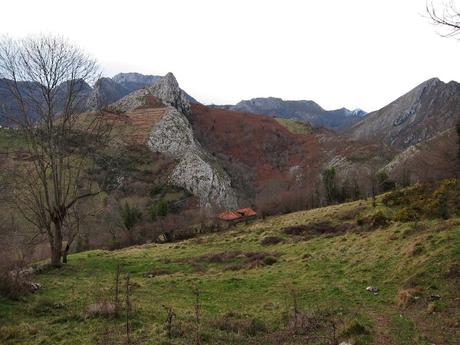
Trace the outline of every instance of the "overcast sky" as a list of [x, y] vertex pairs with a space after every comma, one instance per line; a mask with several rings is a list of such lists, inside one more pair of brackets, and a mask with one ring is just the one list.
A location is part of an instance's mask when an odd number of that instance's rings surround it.
[[355, 108], [359, 107], [369, 111], [380, 108], [425, 80], [435, 76], [444, 81], [460, 80], [460, 41], [437, 36], [437, 29], [425, 17], [425, 0], [277, 0], [165, 0], [95, 1], [14, 0], [1, 2], [0, 33], [16, 37], [37, 33], [59, 33], [69, 38], [97, 58], [107, 77], [122, 72], [136, 71], [141, 73], [163, 75], [171, 70], [185, 90], [203, 103], [235, 103], [242, 99], [271, 96], [287, 99], [312, 99], [328, 110], [341, 107]]

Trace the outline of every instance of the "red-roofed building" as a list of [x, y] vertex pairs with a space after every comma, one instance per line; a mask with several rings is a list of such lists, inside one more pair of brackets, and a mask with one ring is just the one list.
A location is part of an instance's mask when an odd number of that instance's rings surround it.
[[256, 217], [256, 212], [250, 208], [241, 208], [243, 209], [239, 209], [231, 211], [227, 211], [220, 213], [217, 217], [219, 220], [227, 222], [235, 222], [246, 221], [252, 219]]

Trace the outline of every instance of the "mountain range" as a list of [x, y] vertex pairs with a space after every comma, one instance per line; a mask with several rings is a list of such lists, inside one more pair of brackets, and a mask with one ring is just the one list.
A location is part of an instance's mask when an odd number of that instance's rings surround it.
[[[454, 127], [460, 120], [460, 84], [454, 82], [444, 83], [438, 79], [429, 79], [382, 109], [367, 114], [360, 110], [351, 111], [343, 108], [333, 111], [326, 111], [313, 101], [284, 101], [278, 98], [257, 98], [230, 106], [203, 106], [182, 90], [173, 74], [169, 73], [164, 77], [125, 73], [109, 78], [100, 78], [92, 88], [84, 82], [81, 86], [82, 111], [102, 110], [107, 119], [116, 119], [121, 126], [130, 126], [129, 135], [120, 136], [120, 140], [144, 146], [174, 162], [172, 170], [162, 172], [170, 183], [185, 190], [196, 198], [201, 207], [212, 206], [225, 209], [254, 204], [262, 194], [274, 199], [285, 195], [312, 195], [311, 205], [325, 202], [325, 190], [321, 182], [323, 171], [335, 168], [336, 182], [344, 196], [368, 195], [372, 191], [373, 177], [378, 172], [385, 172], [398, 183], [414, 182], [453, 176], [459, 171]], [[15, 111], [14, 103], [4, 90], [0, 90], [1, 111]], [[25, 88], [33, 89], [39, 86], [23, 83]], [[4, 84], [9, 81], [0, 80]]]
[[[169, 180], [197, 196], [201, 205], [214, 205], [225, 208], [254, 203], [258, 196], [265, 193], [278, 195], [286, 191], [295, 191], [299, 186], [310, 193], [321, 193], [321, 173], [332, 166], [336, 169], [337, 184], [342, 186], [345, 194], [355, 193], [359, 185], [361, 195], [370, 193], [372, 175], [382, 170], [401, 183], [407, 178], [412, 181], [451, 176], [456, 170], [454, 124], [460, 120], [457, 105], [460, 94], [454, 82], [446, 84], [436, 79], [427, 81], [381, 110], [366, 115], [361, 111], [354, 112], [344, 109], [328, 113], [312, 101], [284, 101], [273, 98], [239, 102], [236, 106], [208, 106], [190, 102], [186, 94], [182, 91], [173, 75], [169, 73], [151, 86], [133, 92], [107, 107], [108, 112], [134, 117], [141, 108], [144, 115], [148, 109], [164, 108], [163, 116], [151, 123], [145, 144], [152, 150], [166, 155], [178, 162]], [[321, 118], [350, 119], [348, 127], [342, 122], [342, 127], [320, 126], [299, 115], [303, 110], [305, 115], [307, 110], [313, 119]], [[423, 166], [421, 157], [430, 157]], [[275, 116], [277, 108], [285, 116]], [[288, 107], [299, 111], [287, 112]]]
[[360, 109], [350, 110], [345, 108], [329, 111], [325, 110], [315, 102], [310, 100], [282, 100], [281, 98], [269, 97], [267, 98], [254, 98], [250, 100], [244, 100], [234, 105], [214, 106], [213, 107], [235, 111], [252, 113], [284, 118], [305, 122], [317, 127], [323, 127], [339, 131], [346, 129], [363, 118], [367, 113]]
[[[93, 86], [91, 86], [82, 80], [79, 87], [79, 100], [78, 102], [79, 110], [83, 112], [93, 110], [102, 109], [115, 102], [134, 91], [136, 91], [147, 87], [162, 79], [162, 76], [152, 75], [145, 75], [138, 73], [120, 73], [111, 78], [104, 77], [97, 80]], [[5, 125], [12, 124], [19, 113], [16, 102], [9, 91], [8, 85], [9, 81], [6, 79], [0, 79], [0, 124]], [[19, 91], [23, 94], [40, 92], [40, 85], [27, 82], [18, 82]], [[184, 94], [191, 103], [198, 103], [195, 99], [187, 94]], [[29, 111], [32, 118], [38, 116], [32, 108]], [[63, 105], [57, 104], [58, 110], [62, 109]], [[66, 87], [61, 84], [57, 89]]]

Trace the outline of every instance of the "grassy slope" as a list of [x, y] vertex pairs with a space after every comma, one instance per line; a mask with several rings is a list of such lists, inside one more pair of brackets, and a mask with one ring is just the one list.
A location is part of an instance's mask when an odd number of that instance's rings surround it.
[[[173, 244], [151, 244], [112, 252], [94, 251], [71, 255], [69, 264], [63, 269], [40, 274], [35, 278], [45, 287], [22, 303], [0, 300], [0, 342], [7, 344], [92, 344], [107, 328], [112, 332], [122, 329], [123, 320], [106, 320], [102, 318], [84, 318], [84, 307], [112, 294], [115, 266], [120, 263], [136, 285], [132, 298], [135, 314], [133, 321], [134, 334], [144, 337], [146, 344], [157, 344], [165, 337], [161, 335], [166, 314], [161, 304], [171, 305], [185, 326], [193, 317], [193, 300], [192, 287], [198, 283], [202, 292], [203, 316], [205, 323], [231, 311], [264, 320], [271, 330], [281, 326], [280, 317], [289, 302], [289, 286], [298, 291], [301, 308], [308, 311], [331, 309], [345, 322], [339, 327], [343, 329], [353, 320], [358, 320], [371, 334], [354, 336], [358, 344], [455, 344], [455, 329], [459, 322], [454, 303], [458, 293], [453, 280], [445, 277], [446, 270], [460, 258], [460, 218], [443, 221], [426, 221], [418, 227], [423, 230], [413, 231], [411, 224], [392, 223], [388, 228], [362, 232], [350, 232], [336, 236], [321, 235], [308, 241], [296, 242], [280, 231], [281, 227], [317, 221], [356, 222], [354, 213], [359, 212], [361, 216], [374, 212], [367, 202], [356, 202], [261, 220], [249, 225], [242, 224], [223, 233], [216, 233]], [[205, 272], [196, 272], [191, 264], [181, 260], [228, 250], [255, 251], [270, 251], [282, 254], [274, 265], [235, 272], [222, 270], [224, 264], [203, 262]], [[423, 288], [423, 296], [407, 309], [402, 310], [395, 306], [395, 298], [399, 287], [416, 286]], [[270, 234], [285, 238], [285, 243], [269, 246], [261, 246], [259, 241]], [[431, 314], [426, 311], [430, 294], [439, 294], [443, 296], [436, 306], [438, 312]], [[173, 274], [149, 278], [144, 275], [153, 268], [163, 268], [171, 270]], [[368, 293], [365, 289], [369, 284], [380, 288], [379, 295]], [[213, 337], [221, 333], [206, 326], [203, 331]], [[392, 211], [379, 206], [385, 213]], [[421, 249], [413, 250], [416, 242]]]
[[10, 129], [0, 128], [0, 154], [8, 153], [14, 152], [22, 150], [26, 148], [26, 143], [24, 138], [19, 134], [17, 130]]
[[281, 118], [276, 118], [275, 120], [282, 125], [288, 129], [291, 133], [296, 134], [303, 134], [310, 133], [312, 130], [311, 126], [305, 123], [298, 121], [289, 119]]

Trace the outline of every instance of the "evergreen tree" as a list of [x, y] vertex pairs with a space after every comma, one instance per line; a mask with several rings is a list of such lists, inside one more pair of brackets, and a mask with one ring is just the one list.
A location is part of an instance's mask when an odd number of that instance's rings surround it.
[[325, 188], [326, 194], [326, 198], [328, 203], [332, 203], [336, 201], [337, 201], [337, 190], [335, 178], [336, 176], [336, 171], [335, 167], [332, 167], [327, 169], [322, 172], [322, 180]]

